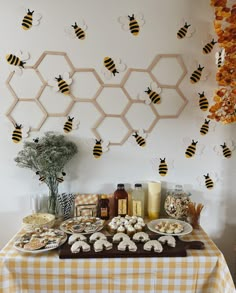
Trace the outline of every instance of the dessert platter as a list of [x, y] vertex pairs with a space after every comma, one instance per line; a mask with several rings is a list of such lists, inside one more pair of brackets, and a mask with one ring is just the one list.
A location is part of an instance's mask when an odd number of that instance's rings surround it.
[[34, 230], [26, 232], [18, 238], [17, 239], [14, 243], [14, 248], [19, 251], [21, 252], [34, 254], [41, 253], [52, 250], [57, 248], [66, 242], [67, 238], [67, 234], [60, 230], [44, 227], [42, 228], [35, 228]]
[[81, 217], [77, 217], [71, 218], [61, 223], [60, 228], [63, 231], [68, 234], [79, 233], [86, 234], [90, 234], [103, 229], [105, 221], [101, 219], [96, 217], [84, 216], [79, 216]]
[[110, 222], [108, 223], [107, 228], [108, 232], [111, 234], [117, 233], [120, 232], [128, 234], [130, 236], [131, 236], [137, 232], [140, 232], [144, 230], [146, 225], [144, 222], [144, 220], [142, 217], [132, 216], [127, 215], [123, 217], [119, 216], [112, 218]]
[[147, 225], [148, 229], [153, 232], [163, 235], [167, 235], [180, 236], [186, 235], [192, 232], [193, 228], [192, 227], [189, 223], [182, 221], [174, 219], [155, 219], [157, 220], [150, 221]]

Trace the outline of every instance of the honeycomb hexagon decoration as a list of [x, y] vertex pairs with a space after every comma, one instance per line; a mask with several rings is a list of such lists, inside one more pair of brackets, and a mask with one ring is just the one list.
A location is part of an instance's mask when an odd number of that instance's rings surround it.
[[[24, 108], [25, 103], [33, 103], [43, 114], [39, 121], [30, 130], [38, 132], [48, 117], [65, 117], [78, 108], [81, 116], [83, 105], [90, 105], [85, 109], [93, 109], [91, 115], [85, 113], [88, 117], [95, 116], [95, 122], [90, 121], [89, 125], [93, 134], [98, 138], [109, 140], [110, 145], [122, 145], [130, 136], [135, 131], [141, 128], [146, 132], [150, 133], [159, 120], [165, 118], [178, 118], [188, 101], [179, 88], [180, 84], [186, 75], [187, 71], [181, 56], [178, 54], [160, 54], [156, 56], [147, 69], [129, 68], [124, 75], [119, 84], [105, 84], [94, 68], [75, 68], [65, 52], [44, 51], [33, 66], [25, 66], [25, 70], [33, 72], [34, 79], [38, 82], [37, 89], [34, 89], [32, 94], [23, 97], [24, 90], [17, 93], [14, 72], [10, 74], [6, 82], [8, 88], [14, 98], [12, 103], [6, 114], [11, 122], [16, 123], [15, 118], [17, 111]], [[67, 97], [63, 97], [59, 94], [55, 97], [49, 90], [48, 78], [62, 73], [66, 70], [70, 75], [73, 80], [70, 93]], [[161, 98], [161, 104], [146, 103], [142, 96], [148, 95], [145, 92], [152, 82], [163, 89], [160, 94]], [[25, 85], [30, 82], [29, 77], [25, 73], [24, 80]], [[79, 83], [81, 87], [76, 89]], [[57, 109], [52, 108], [55, 104]], [[51, 66], [48, 72], [48, 66]]]

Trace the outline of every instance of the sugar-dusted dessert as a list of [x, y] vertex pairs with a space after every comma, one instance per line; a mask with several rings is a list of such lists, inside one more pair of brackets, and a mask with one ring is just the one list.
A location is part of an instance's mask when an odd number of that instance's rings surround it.
[[96, 232], [92, 234], [89, 239], [90, 242], [93, 243], [98, 240], [107, 240], [107, 238], [103, 233], [99, 232]]
[[90, 245], [84, 241], [76, 241], [71, 247], [71, 252], [74, 253], [79, 253], [81, 251], [86, 252], [90, 251]]
[[145, 224], [143, 218], [135, 216], [131, 216], [127, 215], [124, 217], [118, 216], [113, 218], [108, 225], [108, 228], [111, 233], [116, 233], [120, 232], [128, 234], [131, 238], [136, 232], [141, 232], [145, 226]]
[[176, 245], [176, 241], [174, 237], [170, 235], [164, 235], [166, 236], [162, 236], [158, 238], [158, 241], [162, 243], [163, 244], [167, 243], [167, 245], [171, 247], [175, 247]]
[[120, 242], [124, 240], [130, 240], [130, 238], [127, 234], [123, 233], [116, 233], [113, 237], [112, 239], [114, 243], [116, 243]]
[[143, 232], [138, 232], [133, 235], [133, 240], [137, 242], [146, 242], [150, 240], [149, 235], [147, 233]]
[[112, 249], [113, 245], [113, 244], [106, 240], [102, 239], [98, 240], [96, 240], [94, 244], [94, 251], [97, 252], [103, 251], [105, 247], [105, 250], [109, 250]]
[[71, 245], [77, 241], [81, 240], [82, 241], [87, 241], [87, 240], [86, 236], [80, 233], [76, 233], [74, 234], [73, 234], [69, 237], [68, 242], [69, 245]]
[[158, 240], [150, 240], [144, 244], [143, 249], [147, 251], [151, 251], [153, 248], [155, 252], [160, 253], [163, 251], [163, 248], [161, 244]]
[[137, 251], [137, 247], [135, 243], [133, 241], [129, 240], [124, 240], [122, 241], [121, 241], [117, 247], [118, 250], [122, 251], [126, 251], [127, 248], [130, 252], [134, 252]]
[[155, 229], [163, 233], [172, 234], [177, 234], [181, 233], [184, 229], [183, 225], [182, 224], [178, 222], [162, 221], [155, 226]]

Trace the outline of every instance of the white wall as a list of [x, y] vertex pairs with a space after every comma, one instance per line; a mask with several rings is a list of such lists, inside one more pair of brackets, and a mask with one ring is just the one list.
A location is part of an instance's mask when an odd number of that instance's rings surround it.
[[[0, 248], [20, 228], [22, 217], [30, 213], [29, 196], [33, 193], [47, 193], [47, 186], [39, 186], [31, 171], [16, 167], [14, 158], [23, 145], [14, 145], [11, 140], [12, 125], [5, 115], [13, 101], [13, 97], [7, 88], [5, 82], [10, 73], [5, 58], [5, 54], [19, 49], [30, 52], [31, 57], [27, 64], [32, 66], [44, 51], [59, 51], [67, 53], [76, 68], [95, 68], [100, 75], [103, 58], [108, 55], [122, 58], [129, 68], [147, 68], [157, 54], [180, 54], [189, 72], [179, 87], [189, 102], [178, 119], [161, 119], [147, 138], [147, 148], [141, 149], [127, 142], [122, 146], [114, 146], [99, 160], [94, 160], [87, 139], [92, 137], [90, 121], [94, 115], [88, 111], [86, 116], [80, 113], [81, 124], [78, 131], [67, 136], [78, 144], [79, 153], [67, 166], [67, 178], [61, 187], [61, 191], [76, 192], [112, 192], [119, 181], [132, 185], [138, 181], [161, 180], [160, 175], [152, 168], [151, 159], [166, 156], [174, 163], [173, 168], [163, 182], [165, 188], [171, 187], [176, 183], [183, 184], [188, 191], [192, 192], [192, 199], [205, 205], [201, 221], [203, 227], [215, 241], [224, 253], [232, 273], [234, 269], [233, 246], [235, 242], [235, 180], [236, 171], [235, 167], [236, 157], [234, 152], [232, 159], [227, 160], [217, 155], [213, 149], [215, 145], [221, 144], [226, 140], [236, 140], [235, 125], [223, 126], [217, 123], [216, 129], [200, 140], [205, 147], [203, 156], [188, 160], [184, 155], [185, 147], [183, 143], [183, 137], [199, 138], [197, 125], [205, 118], [196, 105], [197, 93], [205, 90], [212, 102], [212, 94], [216, 86], [215, 81], [214, 53], [205, 57], [201, 52], [204, 40], [208, 40], [208, 34], [214, 34], [212, 24], [214, 12], [206, 0], [193, 1], [182, 0], [176, 1], [166, 0], [128, 1], [88, 0], [54, 1], [32, 1], [24, 0], [21, 4], [12, 0], [6, 1], [0, 0], [1, 5], [0, 30], [1, 39], [0, 56], [1, 107], [0, 128], [1, 137], [0, 150], [0, 174], [1, 182], [0, 229], [1, 233]], [[117, 20], [119, 16], [138, 12], [143, 12], [146, 22], [139, 37], [135, 38], [122, 30]], [[20, 26], [21, 13], [19, 11], [20, 5], [42, 13], [43, 17], [39, 26], [27, 32], [23, 31]], [[88, 38], [83, 42], [68, 38], [64, 32], [65, 27], [80, 18], [84, 18], [88, 26]], [[211, 73], [208, 80], [193, 86], [189, 82], [194, 60], [204, 63]], [[189, 20], [196, 29], [196, 33], [189, 39], [177, 40], [176, 34], [181, 18]], [[215, 172], [220, 178], [212, 192], [200, 185], [197, 178], [208, 172]], [[62, 118], [48, 118], [39, 132], [31, 134], [29, 140], [49, 130], [61, 131]], [[31, 122], [34, 118], [29, 111], [24, 114]], [[26, 88], [33, 91], [34, 85], [29, 83]], [[171, 69], [167, 69], [171, 77]]]

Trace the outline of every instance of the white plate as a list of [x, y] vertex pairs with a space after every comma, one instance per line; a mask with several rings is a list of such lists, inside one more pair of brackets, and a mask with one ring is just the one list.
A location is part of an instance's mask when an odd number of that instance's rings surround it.
[[[77, 218], [81, 218], [79, 217], [73, 217], [75, 218], [71, 218], [61, 223], [60, 228], [62, 231], [68, 234], [73, 234], [76, 232], [70, 232], [72, 231], [68, 230], [64, 227], [69, 221], [74, 220], [76, 221]], [[99, 225], [96, 230], [92, 232], [79, 232], [82, 234], [86, 235], [91, 234], [95, 232], [97, 232], [103, 229], [105, 221], [101, 220], [100, 218], [96, 218], [97, 221], [103, 221], [103, 223], [100, 227]], [[79, 222], [78, 223], [79, 225]]]
[[15, 249], [21, 252], [33, 254], [37, 254], [46, 252], [52, 250], [53, 250], [59, 247], [65, 243], [67, 239], [67, 235], [65, 234], [64, 238], [61, 239], [63, 240], [61, 240], [59, 245], [55, 247], [49, 248], [45, 248], [34, 250], [29, 250], [16, 246], [15, 244], [13, 245]]
[[[156, 219], [158, 220], [154, 220], [148, 223], [147, 226], [149, 229], [150, 230], [154, 232], [162, 235], [166, 235], [181, 236], [186, 235], [192, 232], [193, 228], [192, 227], [189, 223], [182, 221], [174, 219]], [[155, 227], [155, 226], [161, 222], [179, 223], [183, 225], [184, 230], [180, 233], [167, 233], [158, 231]]]

